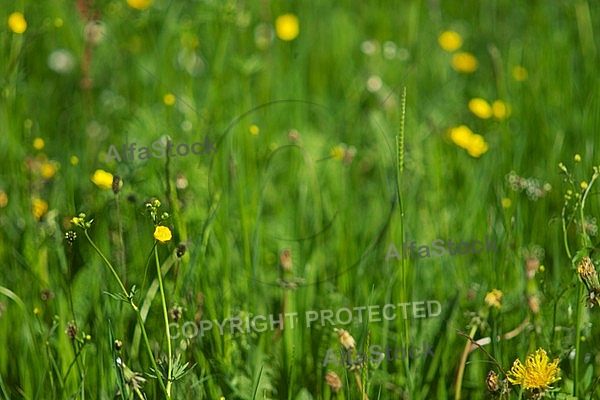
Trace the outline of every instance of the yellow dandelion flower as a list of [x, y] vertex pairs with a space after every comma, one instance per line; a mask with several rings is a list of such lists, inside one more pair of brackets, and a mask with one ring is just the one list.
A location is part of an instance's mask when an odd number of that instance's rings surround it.
[[462, 126], [455, 127], [450, 129], [450, 136], [453, 142], [460, 147], [467, 148], [471, 140], [473, 133], [466, 125], [460, 125]]
[[475, 115], [480, 118], [485, 119], [489, 119], [492, 115], [492, 108], [486, 100], [482, 98], [474, 98], [469, 101], [468, 106], [469, 110]]
[[4, 208], [7, 206], [8, 200], [7, 194], [4, 191], [0, 191], [0, 208]]
[[34, 199], [32, 203], [32, 212], [34, 216], [37, 220], [39, 220], [47, 213], [48, 209], [48, 204], [46, 201], [39, 199]]
[[281, 40], [288, 41], [294, 40], [298, 36], [299, 32], [299, 19], [293, 14], [290, 13], [279, 16], [276, 20], [275, 23], [275, 28], [276, 34]]
[[472, 73], [476, 70], [478, 66], [478, 62], [474, 55], [470, 53], [466, 52], [461, 52], [453, 55], [452, 62], [452, 67], [457, 71], [463, 73]]
[[127, 0], [127, 4], [132, 8], [133, 8], [137, 10], [143, 10], [149, 7], [150, 7], [153, 2], [153, 0]]
[[79, 162], [79, 160], [77, 156], [72, 156], [71, 155], [70, 160], [71, 165], [77, 165]]
[[454, 31], [449, 30], [443, 32], [438, 38], [438, 42], [441, 48], [446, 51], [451, 52], [459, 49], [462, 45], [462, 37], [458, 33]]
[[96, 170], [93, 175], [91, 179], [94, 184], [103, 189], [111, 189], [112, 187], [113, 179], [113, 175], [110, 173], [103, 170]]
[[582, 181], [580, 184], [581, 189], [583, 190], [587, 189], [588, 185], [589, 184], [585, 181]]
[[253, 124], [249, 126], [249, 131], [251, 135], [256, 136], [259, 134], [260, 130], [258, 126], [254, 124]]
[[511, 199], [507, 198], [503, 198], [501, 202], [502, 203], [502, 207], [506, 209], [509, 208], [512, 204], [512, 203]]
[[163, 103], [168, 106], [172, 106], [175, 102], [176, 99], [174, 95], [170, 93], [167, 93], [163, 98]]
[[41, 170], [41, 175], [44, 179], [48, 180], [52, 178], [56, 173], [56, 169], [57, 171], [55, 164], [50, 162], [45, 162], [41, 165], [40, 172]]
[[491, 290], [493, 291], [487, 293], [485, 297], [485, 304], [489, 307], [494, 307], [499, 309], [501, 306], [503, 296], [503, 292], [499, 290], [495, 289]]
[[13, 12], [8, 19], [8, 26], [13, 32], [17, 34], [21, 34], [25, 32], [27, 28], [27, 23], [24, 16], [21, 12]]
[[528, 74], [526, 69], [522, 66], [518, 65], [514, 67], [513, 68], [512, 73], [513, 77], [515, 80], [520, 82], [524, 81], [528, 78]]
[[510, 114], [510, 108], [506, 103], [501, 100], [497, 100], [493, 102], [491, 107], [493, 116], [497, 119], [501, 120], [507, 118]]
[[550, 364], [545, 350], [539, 348], [535, 354], [528, 355], [524, 366], [519, 359], [515, 360], [511, 369], [507, 375], [508, 380], [514, 385], [520, 385], [525, 389], [539, 389], [544, 390], [550, 388], [551, 384], [561, 379], [557, 374], [561, 371], [558, 367], [558, 358], [554, 359]]
[[172, 239], [172, 234], [169, 228], [164, 226], [156, 226], [154, 234], [153, 233], [154, 238], [162, 243], [164, 243]]
[[40, 150], [44, 148], [45, 144], [44, 140], [40, 138], [35, 138], [33, 142], [33, 146], [36, 150]]

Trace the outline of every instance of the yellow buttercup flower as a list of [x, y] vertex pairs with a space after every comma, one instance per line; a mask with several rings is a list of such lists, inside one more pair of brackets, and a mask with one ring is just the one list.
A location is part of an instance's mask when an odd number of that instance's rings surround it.
[[550, 364], [546, 353], [543, 349], [539, 348], [534, 355], [532, 354], [528, 355], [524, 366], [519, 359], [515, 360], [511, 369], [507, 375], [508, 380], [514, 385], [520, 385], [525, 389], [536, 389], [545, 390], [549, 388], [551, 384], [561, 379], [557, 374], [561, 371], [558, 367], [558, 358], [554, 359]]
[[275, 30], [277, 35], [281, 40], [288, 41], [294, 40], [298, 36], [299, 32], [299, 23], [298, 18], [293, 14], [289, 13], [280, 16], [276, 19], [275, 24]]
[[512, 203], [511, 199], [507, 198], [503, 198], [501, 202], [502, 206], [502, 207], [506, 209], [511, 207]]
[[474, 134], [471, 138], [470, 142], [466, 149], [469, 154], [473, 157], [477, 158], [481, 156], [482, 154], [486, 153], [488, 149], [488, 145], [482, 135]]
[[462, 40], [461, 36], [457, 32], [449, 30], [450, 31], [444, 31], [438, 38], [438, 42], [441, 48], [446, 51], [451, 52], [459, 49], [462, 45]]
[[492, 103], [491, 109], [492, 107], [492, 113], [495, 118], [501, 120], [507, 118], [510, 114], [510, 108], [506, 103], [501, 100], [497, 100]]
[[251, 135], [256, 136], [259, 134], [260, 130], [258, 126], [254, 124], [253, 124], [249, 126], [249, 131]]
[[50, 162], [43, 162], [41, 166], [40, 172], [42, 177], [47, 180], [51, 179], [56, 173], [56, 167], [54, 163]]
[[127, 4], [132, 8], [139, 10], [143, 10], [149, 7], [153, 2], [153, 0], [127, 0]]
[[468, 106], [469, 110], [478, 117], [484, 119], [489, 119], [492, 115], [492, 108], [486, 100], [482, 98], [474, 98], [469, 101]]
[[96, 170], [93, 175], [91, 179], [94, 184], [103, 189], [111, 189], [112, 187], [113, 179], [113, 175], [110, 173], [103, 170]]
[[164, 243], [172, 239], [172, 234], [169, 228], [164, 226], [160, 226], [156, 226], [154, 234], [154, 238], [162, 243]]
[[48, 209], [48, 204], [46, 201], [39, 199], [34, 199], [32, 205], [32, 212], [34, 216], [37, 220], [39, 220], [47, 213]]
[[163, 103], [168, 106], [172, 106], [175, 102], [176, 99], [174, 95], [170, 93], [167, 93], [163, 98]]
[[461, 125], [450, 130], [450, 136], [453, 142], [459, 146], [459, 147], [466, 148], [470, 142], [471, 136], [472, 138], [473, 133], [467, 126]]
[[522, 66], [518, 65], [514, 67], [513, 68], [512, 72], [513, 78], [517, 81], [524, 81], [527, 79], [528, 75], [527, 70]]
[[345, 151], [345, 147], [341, 145], [337, 145], [332, 149], [331, 154], [335, 160], [342, 160], [344, 157]]
[[488, 145], [482, 135], [474, 134], [466, 125], [462, 125], [450, 129], [450, 135], [451, 139], [455, 144], [464, 149], [473, 157], [478, 158], [488, 150]]
[[491, 290], [493, 291], [487, 293], [484, 300], [486, 305], [490, 307], [494, 307], [499, 309], [501, 306], [503, 295], [502, 291], [495, 289]]
[[77, 226], [81, 225], [84, 221], [84, 218], [80, 217], [74, 217], [69, 221], [73, 224]]
[[461, 52], [453, 55], [452, 62], [452, 67], [457, 71], [463, 73], [471, 73], [478, 69], [478, 62], [474, 55], [470, 53], [466, 52]]
[[44, 148], [45, 144], [44, 140], [41, 138], [35, 138], [33, 142], [33, 146], [36, 150], [40, 150]]
[[21, 12], [13, 12], [8, 19], [8, 26], [13, 32], [17, 34], [21, 34], [25, 32], [27, 28], [27, 23], [24, 16]]

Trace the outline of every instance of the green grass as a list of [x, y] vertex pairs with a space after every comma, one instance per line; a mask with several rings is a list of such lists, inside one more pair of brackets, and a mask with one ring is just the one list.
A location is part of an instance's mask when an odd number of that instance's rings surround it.
[[[0, 5], [0, 127], [0, 367], [0, 397], [9, 399], [124, 398], [169, 398], [236, 399], [455, 399], [516, 398], [532, 398], [532, 393], [512, 384], [510, 394], [488, 394], [485, 379], [491, 369], [504, 380], [514, 361], [543, 348], [551, 360], [558, 358], [561, 379], [553, 384], [553, 398], [600, 399], [598, 307], [588, 308], [587, 288], [578, 277], [577, 266], [585, 255], [598, 264], [597, 236], [582, 232], [579, 201], [573, 196], [565, 212], [567, 252], [560, 218], [567, 190], [582, 194], [581, 181], [590, 182], [594, 165], [599, 166], [600, 82], [597, 78], [600, 8], [590, 0], [519, 3], [500, 0], [481, 2], [437, 1], [319, 2], [155, 2], [148, 10], [134, 10], [124, 1], [99, 1], [93, 5], [23, 1]], [[154, 377], [149, 351], [160, 361], [169, 352], [162, 298], [167, 308], [182, 307], [178, 324], [298, 312], [296, 326], [232, 335], [214, 327], [202, 337], [171, 339], [173, 359], [192, 368], [165, 391]], [[368, 364], [357, 372], [331, 364], [322, 366], [327, 350], [342, 347], [334, 327], [348, 330], [360, 350], [374, 344], [395, 347], [433, 343], [435, 358]], [[345, 326], [303, 325], [306, 312], [431, 300], [443, 304], [440, 317], [353, 322]], [[206, 136], [218, 144], [216, 155], [105, 162], [109, 147], [132, 142], [148, 147], [166, 134], [176, 143], [202, 142]], [[498, 252], [386, 262], [390, 242], [401, 248], [403, 240], [426, 244], [438, 238], [456, 241], [483, 240], [487, 234], [497, 240]], [[71, 219], [83, 211], [93, 222], [87, 233], [114, 268], [127, 290], [138, 288], [133, 298], [150, 341], [146, 346], [134, 308], [110, 296], [123, 292], [113, 274]], [[443, 30], [456, 30], [463, 39], [462, 49], [478, 58], [478, 70], [461, 74], [451, 67], [452, 55], [436, 43]], [[463, 124], [484, 137], [489, 149], [475, 158], [451, 141], [449, 129]], [[274, 30], [276, 17], [289, 11], [299, 17], [300, 36], [283, 42], [273, 31], [266, 46], [256, 41], [261, 29]], [[154, 248], [154, 221], [145, 214], [145, 203], [157, 197], [170, 216], [164, 223], [173, 233], [173, 239]], [[511, 111], [507, 119], [480, 119], [468, 110], [468, 101], [476, 97], [507, 102]], [[510, 187], [509, 172], [550, 185], [551, 189], [535, 200]], [[118, 196], [90, 181], [98, 168], [122, 177], [123, 186]], [[67, 48], [75, 65], [63, 74], [48, 67], [51, 53]], [[84, 28], [95, 11], [104, 26], [96, 44], [85, 41]], [[587, 195], [583, 218], [600, 216], [597, 181]], [[28, 29], [22, 34], [13, 33], [6, 22], [13, 11], [23, 11]], [[404, 170], [398, 175], [396, 139], [404, 118]], [[484, 298], [495, 288], [504, 293], [500, 309], [486, 306]], [[462, 361], [469, 332], [493, 358], [478, 347]], [[343, 386], [335, 396], [324, 377], [334, 370]], [[282, 270], [279, 252], [290, 247], [292, 270]], [[130, 388], [131, 370], [146, 379], [138, 393]], [[357, 151], [347, 163], [332, 155], [343, 147]], [[48, 205], [38, 220], [31, 211], [36, 198]], [[528, 71], [527, 80], [515, 81], [512, 68], [521, 65]], [[527, 257], [531, 265], [543, 265], [531, 279], [526, 276]], [[64, 332], [71, 322], [78, 328], [75, 341]], [[158, 282], [156, 258], [163, 272], [164, 298]], [[574, 176], [570, 182], [557, 166], [561, 161]], [[70, 229], [78, 234], [72, 246], [64, 238]], [[401, 113], [402, 87], [406, 87], [406, 113]], [[185, 256], [174, 255], [179, 243], [185, 243]], [[173, 106], [163, 103], [167, 93], [176, 96]], [[36, 137], [44, 140], [43, 148], [34, 148]], [[297, 289], [280, 284], [297, 280]], [[42, 168], [57, 170], [43, 178]], [[368, 90], [378, 79], [382, 88]], [[117, 352], [114, 338], [123, 343]]]

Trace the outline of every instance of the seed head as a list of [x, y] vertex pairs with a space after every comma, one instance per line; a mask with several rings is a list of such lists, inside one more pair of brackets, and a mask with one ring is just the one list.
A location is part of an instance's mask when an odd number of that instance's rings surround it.
[[75, 340], [77, 335], [77, 329], [74, 323], [74, 321], [71, 321], [68, 325], [66, 331], [65, 331], [67, 335], [71, 340]]

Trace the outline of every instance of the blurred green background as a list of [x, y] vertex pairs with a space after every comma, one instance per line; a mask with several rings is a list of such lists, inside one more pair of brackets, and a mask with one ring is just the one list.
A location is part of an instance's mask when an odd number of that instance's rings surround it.
[[[128, 290], [136, 285], [135, 303], [141, 306], [152, 352], [158, 361], [167, 355], [167, 342], [155, 261], [161, 265], [169, 321], [175, 324], [270, 315], [435, 300], [443, 306], [440, 317], [328, 324], [220, 335], [215, 327], [202, 337], [171, 339], [173, 357], [195, 367], [171, 385], [171, 398], [242, 399], [435, 399], [533, 398], [542, 391], [555, 398], [600, 398], [598, 307], [590, 308], [587, 288], [578, 277], [577, 264], [585, 254], [596, 264], [598, 201], [592, 166], [599, 165], [600, 82], [598, 78], [600, 6], [594, 1], [373, 1], [369, 2], [80, 0], [51, 2], [17, 1], [0, 3], [0, 129], [0, 396], [7, 399], [118, 398], [164, 398], [132, 308], [106, 293], [119, 293], [119, 284], [72, 219], [81, 212], [94, 221], [87, 232], [112, 265]], [[357, 349], [433, 344], [434, 358], [364, 364], [356, 370], [324, 362], [327, 350], [345, 347], [334, 327], [344, 329], [355, 339]], [[400, 249], [404, 240], [427, 244], [436, 239], [459, 241], [485, 240], [486, 235], [497, 239], [498, 252], [401, 260], [387, 258], [390, 242]], [[558, 363], [560, 380], [536, 391], [503, 382], [515, 359], [523, 361], [541, 347]], [[215, 141], [215, 154], [107, 161], [108, 148], [135, 142], [138, 148], [169, 138], [174, 144]], [[145, 203], [159, 198], [173, 239], [157, 244]], [[396, 137], [401, 130], [402, 87], [407, 87], [401, 175], [402, 216], [397, 196], [398, 168]], [[146, 379], [138, 390], [123, 364]], [[114, 175], [123, 179], [118, 195], [110, 189]], [[490, 385], [489, 370], [499, 374], [499, 390]], [[588, 186], [584, 211], [578, 205]], [[465, 338], [479, 342], [488, 355]], [[64, 239], [72, 229], [78, 238]]]

